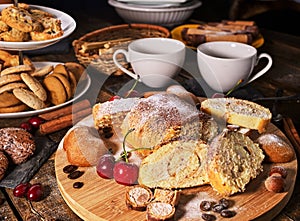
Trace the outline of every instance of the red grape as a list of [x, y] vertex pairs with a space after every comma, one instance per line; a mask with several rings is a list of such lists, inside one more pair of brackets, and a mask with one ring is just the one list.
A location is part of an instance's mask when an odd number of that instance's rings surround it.
[[44, 193], [43, 188], [43, 186], [41, 184], [37, 183], [38, 184], [33, 184], [28, 190], [26, 195], [28, 200], [33, 201], [38, 201], [42, 199]]
[[18, 185], [13, 189], [13, 195], [16, 197], [22, 197], [26, 195], [27, 193], [27, 192], [31, 186], [31, 184], [29, 183], [22, 183]]
[[33, 117], [28, 120], [29, 125], [30, 124], [35, 128], [39, 128], [40, 124], [42, 124], [44, 121], [45, 120], [41, 118], [36, 116], [37, 117]]
[[120, 184], [125, 185], [131, 185], [136, 184], [138, 177], [138, 175], [139, 169], [137, 165], [132, 163], [128, 163], [124, 161], [119, 161], [115, 164], [113, 172], [115, 181]]
[[25, 130], [30, 133], [33, 132], [33, 127], [30, 123], [26, 122], [22, 122], [20, 125], [20, 129], [21, 128]]
[[113, 177], [113, 170], [115, 163], [115, 159], [113, 155], [111, 154], [103, 154], [105, 155], [101, 156], [97, 164], [96, 169], [98, 175], [103, 178], [108, 179], [112, 179]]

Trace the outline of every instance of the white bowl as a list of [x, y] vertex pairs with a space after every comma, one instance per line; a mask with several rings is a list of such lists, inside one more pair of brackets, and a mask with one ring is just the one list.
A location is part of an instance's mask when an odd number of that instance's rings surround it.
[[120, 2], [116, 0], [109, 0], [108, 3], [115, 8], [116, 11], [123, 20], [128, 23], [142, 23], [155, 24], [170, 27], [178, 25], [183, 23], [191, 16], [195, 9], [201, 6], [202, 2], [198, 0], [192, 0], [182, 4], [180, 6], [168, 7], [148, 7], [144, 5], [138, 4], [129, 4]]

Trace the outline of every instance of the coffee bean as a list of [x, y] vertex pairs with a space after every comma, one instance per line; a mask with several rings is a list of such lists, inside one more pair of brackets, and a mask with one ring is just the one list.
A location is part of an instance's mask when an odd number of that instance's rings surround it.
[[212, 221], [216, 220], [216, 216], [212, 214], [203, 213], [201, 216], [202, 219], [206, 221]]
[[214, 202], [208, 201], [202, 201], [200, 204], [200, 209], [203, 211], [207, 211], [211, 210], [213, 203]]
[[215, 204], [212, 208], [213, 211], [219, 213], [224, 209], [223, 205], [219, 204]]
[[220, 213], [221, 216], [225, 218], [230, 218], [236, 215], [236, 212], [231, 210], [222, 210]]
[[76, 182], [73, 184], [73, 188], [78, 189], [82, 187], [83, 187], [84, 183], [82, 182]]
[[230, 205], [230, 201], [224, 198], [222, 198], [221, 200], [220, 198], [219, 204], [223, 206], [224, 209], [227, 209]]
[[84, 173], [85, 172], [77, 170], [73, 172], [68, 175], [68, 178], [71, 179], [76, 179], [82, 176]]
[[68, 165], [64, 167], [63, 170], [64, 173], [71, 173], [78, 169], [78, 166], [72, 165]]

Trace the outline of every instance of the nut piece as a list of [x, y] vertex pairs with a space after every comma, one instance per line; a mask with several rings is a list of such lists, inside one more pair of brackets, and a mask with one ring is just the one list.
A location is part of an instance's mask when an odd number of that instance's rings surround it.
[[146, 217], [148, 221], [162, 221], [173, 220], [175, 213], [175, 207], [169, 203], [159, 202], [151, 202], [147, 207], [147, 212]]
[[280, 176], [285, 179], [287, 176], [287, 170], [282, 166], [273, 166], [270, 171], [269, 174], [269, 176]]
[[126, 191], [126, 204], [129, 209], [138, 210], [138, 211], [142, 211], [146, 210], [147, 205], [149, 204], [153, 197], [153, 195], [150, 189], [144, 186], [136, 185], [137, 186], [132, 186], [127, 188]]
[[265, 186], [267, 190], [272, 192], [279, 193], [284, 191], [285, 181], [281, 176], [277, 176], [273, 175], [275, 176], [269, 176], [265, 181]]

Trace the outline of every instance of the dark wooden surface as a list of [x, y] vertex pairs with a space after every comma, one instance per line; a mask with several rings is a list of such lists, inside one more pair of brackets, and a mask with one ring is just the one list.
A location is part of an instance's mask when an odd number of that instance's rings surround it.
[[[257, 51], [269, 53], [273, 58], [273, 65], [270, 71], [265, 75], [251, 84], [250, 87], [254, 90], [266, 97], [274, 97], [276, 89], [283, 89], [283, 95], [294, 95], [300, 92], [300, 64], [299, 60], [300, 56], [300, 37], [268, 30], [262, 29], [262, 33], [265, 39], [265, 44]], [[2, 188], [0, 192], [0, 220], [81, 220], [69, 208], [65, 203], [57, 187], [54, 170], [54, 159], [52, 156], [39, 170], [34, 176], [31, 181], [33, 183], [40, 182], [47, 187], [47, 196], [43, 201], [32, 203], [32, 207], [26, 200], [13, 197], [12, 193], [12, 189], [6, 189]], [[76, 60], [71, 44], [73, 40], [77, 39], [86, 33], [106, 26], [123, 23], [111, 8], [102, 10], [103, 13], [92, 16], [82, 12], [78, 13], [74, 11], [66, 11], [74, 17], [77, 23], [77, 27], [74, 33], [67, 39], [55, 45], [45, 49], [32, 52], [25, 52], [33, 61], [53, 61], [64, 62]], [[274, 220], [281, 221], [300, 220], [300, 193], [299, 188], [300, 180], [298, 176], [295, 190], [289, 203]], [[300, 114], [299, 116], [300, 104], [299, 100], [297, 101], [283, 101], [278, 103], [278, 111], [285, 117], [291, 117], [299, 130]], [[116, 82], [125, 82], [129, 80], [125, 76], [111, 77], [106, 82], [106, 90], [116, 86]], [[26, 119], [0, 119], [0, 127], [11, 126], [17, 126]], [[58, 143], [67, 131], [66, 129], [47, 136]], [[106, 93], [99, 93], [98, 100], [106, 100], [110, 95]], [[273, 102], [261, 101], [263, 105], [272, 108]], [[93, 86], [92, 89], [87, 93], [86, 98], [95, 93]], [[42, 218], [34, 212], [33, 208], [41, 214]]]

